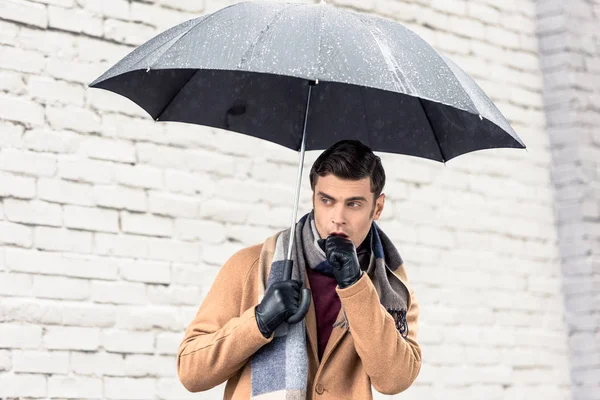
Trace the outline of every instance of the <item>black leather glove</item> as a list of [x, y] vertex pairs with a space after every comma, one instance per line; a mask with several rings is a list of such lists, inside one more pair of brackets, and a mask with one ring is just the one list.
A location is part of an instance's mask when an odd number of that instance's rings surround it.
[[360, 267], [355, 247], [352, 241], [342, 236], [332, 235], [325, 240], [325, 250], [327, 259], [332, 266], [334, 276], [340, 288], [345, 288], [352, 285], [361, 278], [363, 272]]
[[298, 280], [288, 280], [277, 282], [268, 287], [262, 300], [255, 308], [255, 314], [258, 327], [265, 338], [270, 337], [277, 327], [298, 311], [301, 286], [301, 284]]

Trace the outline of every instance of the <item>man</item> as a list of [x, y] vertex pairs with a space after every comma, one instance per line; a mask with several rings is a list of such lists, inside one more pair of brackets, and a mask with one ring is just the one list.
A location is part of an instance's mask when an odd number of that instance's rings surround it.
[[[385, 175], [380, 159], [367, 147], [357, 141], [341, 141], [328, 148], [317, 158], [309, 174], [313, 195], [313, 210], [299, 220], [295, 228], [292, 280], [283, 280], [282, 265], [287, 252], [290, 235], [289, 229], [277, 233], [263, 243], [239, 251], [226, 262], [187, 330], [179, 348], [177, 366], [180, 380], [190, 392], [205, 391], [226, 381], [224, 399], [372, 399], [371, 387], [384, 394], [396, 394], [408, 388], [418, 376], [421, 364], [421, 351], [417, 338], [419, 307], [400, 256], [393, 245], [375, 222], [383, 212]], [[298, 311], [302, 284], [313, 291], [308, 315], [298, 323], [288, 325], [287, 320]]]

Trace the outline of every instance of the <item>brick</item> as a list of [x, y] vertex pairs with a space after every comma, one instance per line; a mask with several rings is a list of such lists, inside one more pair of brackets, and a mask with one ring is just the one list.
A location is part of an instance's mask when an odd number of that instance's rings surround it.
[[[116, 114], [112, 112], [107, 112], [102, 115], [102, 131], [105, 136], [117, 137], [142, 142], [168, 143], [170, 139], [165, 133], [165, 124], [156, 122], [152, 119], [148, 119], [146, 114], [143, 119], [137, 118], [132, 118], [126, 115]], [[115, 107], [114, 102], [115, 96], [113, 93], [110, 99], [103, 100], [102, 104], [106, 103], [108, 105], [102, 107], [103, 110], [107, 110], [107, 107]], [[114, 110], [117, 112], [132, 114], [128, 112], [132, 107], [130, 104], [125, 111], [121, 110]]]
[[100, 352], [91, 353], [87, 352], [81, 352], [71, 351], [71, 369], [75, 374], [82, 375], [88, 375], [101, 377], [104, 376], [121, 376], [125, 375], [125, 363], [123, 355], [119, 354]]
[[31, 224], [54, 226], [61, 226], [62, 222], [62, 213], [61, 206], [59, 205], [37, 200], [29, 201], [10, 199], [4, 199], [4, 211], [6, 216], [9, 221]]
[[16, 398], [25, 396], [28, 397], [44, 397], [47, 395], [46, 388], [46, 377], [42, 375], [32, 374], [0, 374], [0, 395], [4, 398]]
[[154, 29], [144, 25], [120, 21], [113, 19], [104, 19], [104, 38], [112, 40], [122, 43], [138, 46], [142, 44], [155, 36], [155, 32]]
[[62, 107], [50, 106], [46, 106], [46, 117], [51, 127], [55, 129], [67, 129], [75, 131], [88, 133], [101, 132], [101, 122], [100, 118], [97, 114], [90, 110], [70, 105]]
[[54, 78], [69, 82], [84, 84], [89, 84], [104, 71], [104, 65], [100, 63], [94, 63], [82, 62], [78, 60], [65, 60], [53, 58], [48, 58], [46, 62], [44, 70], [45, 74]]
[[172, 8], [172, 9], [190, 12], [195, 13], [200, 13], [204, 10], [205, 6], [203, 2], [199, 2], [195, 0], [158, 0], [157, 3], [164, 7]]
[[[42, 71], [44, 64], [44, 59], [42, 55], [38, 53], [22, 49], [5, 46], [0, 46], [0, 67], [3, 69], [35, 74]], [[23, 110], [23, 112], [34, 110], [39, 114], [39, 106], [36, 108], [26, 104], [27, 105], [19, 104], [10, 108], [12, 114], [29, 106], [30, 110]], [[5, 98], [3, 95], [1, 99]]]
[[122, 209], [133, 211], [140, 211], [142, 212], [147, 210], [147, 201], [146, 192], [142, 190], [118, 186], [100, 185], [96, 185], [93, 190], [95, 202], [100, 206], [109, 208]]
[[0, 196], [5, 197], [13, 197], [21, 199], [30, 199], [35, 197], [36, 191], [35, 182], [34, 178], [27, 177], [0, 172]]
[[200, 249], [197, 243], [188, 243], [175, 241], [170, 239], [158, 238], [149, 238], [149, 247], [148, 252], [150, 258], [158, 260], [181, 262], [196, 262], [200, 261]]
[[18, 25], [16, 24], [5, 21], [0, 21], [0, 44], [5, 44], [13, 46], [16, 46], [17, 37], [19, 30]]
[[209, 199], [201, 203], [199, 213], [199, 218], [208, 220], [212, 220], [220, 222], [242, 224], [246, 222], [248, 217], [252, 211], [252, 207], [243, 204], [215, 199]]
[[33, 1], [44, 4], [61, 6], [62, 7], [69, 8], [73, 7], [76, 3], [75, 4], [75, 0], [33, 0]]
[[189, 152], [184, 149], [167, 146], [162, 146], [150, 143], [138, 143], [136, 146], [137, 155], [140, 163], [161, 167], [171, 167], [179, 169], [184, 169], [188, 167]]
[[[104, 63], [103, 68], [99, 68], [96, 76], [92, 77], [92, 80], [98, 77], [118, 60], [122, 58], [132, 50], [131, 47], [124, 44], [109, 42], [99, 38], [95, 38], [79, 35], [73, 37], [74, 44], [73, 47], [77, 52], [71, 57], [85, 63], [91, 62], [99, 64]], [[118, 95], [113, 94], [113, 98], [117, 102]], [[95, 91], [89, 90], [86, 92], [86, 96]]]
[[46, 8], [42, 5], [30, 2], [31, 1], [9, 0], [4, 0], [0, 5], [0, 14], [5, 19], [14, 21], [43, 28], [47, 28], [48, 24]]
[[73, 58], [76, 56], [75, 37], [63, 32], [47, 30], [33, 29], [25, 26], [21, 26], [19, 32], [19, 38], [18, 47], [28, 51], [32, 50], [43, 58], [44, 55], [54, 57]]
[[98, 378], [94, 378], [74, 376], [52, 376], [48, 378], [48, 393], [50, 397], [68, 398], [79, 399], [83, 397], [89, 399], [103, 397], [102, 388], [102, 379]]
[[120, 306], [117, 311], [117, 318], [115, 328], [123, 330], [134, 331], [146, 331], [156, 329], [160, 331], [175, 331], [180, 332], [185, 330], [186, 326], [179, 321], [176, 310], [172, 307], [145, 305], [139, 306]]
[[165, 216], [178, 217], [186, 217], [193, 218], [197, 216], [200, 202], [196, 197], [178, 195], [162, 192], [149, 191], [148, 197], [149, 203], [149, 211], [154, 214]]
[[235, 166], [236, 158], [232, 156], [220, 154], [219, 153], [196, 149], [188, 151], [187, 158], [188, 167], [194, 171], [211, 173], [222, 177], [235, 175]]
[[32, 289], [32, 278], [30, 275], [14, 273], [0, 273], [0, 294], [3, 296], [21, 296], [26, 297], [31, 295]]
[[474, 2], [467, 2], [467, 13], [469, 17], [476, 19], [491, 25], [498, 25], [500, 22], [500, 12], [496, 9], [488, 5], [482, 3]]
[[83, 106], [84, 91], [81, 86], [55, 80], [51, 78], [42, 76], [34, 76], [28, 79], [28, 88], [30, 96], [35, 100], [43, 104], [68, 104], [80, 106]]
[[[257, 205], [256, 209], [250, 214], [247, 222], [252, 225], [267, 226], [277, 229], [284, 229], [290, 225], [290, 220], [291, 210], [290, 206], [286, 207], [275, 207], [270, 209], [262, 203]], [[299, 215], [304, 215], [307, 211], [299, 207]]]
[[[196, 17], [194, 14], [181, 12], [180, 10], [175, 11], [169, 8], [157, 7], [155, 5], [133, 2], [131, 5], [131, 19], [136, 22], [141, 22], [151, 26], [157, 27], [158, 30], [162, 31]], [[168, 3], [165, 6], [170, 7]]]
[[127, 355], [125, 358], [125, 369], [127, 376], [134, 377], [169, 377], [178, 375], [173, 365], [173, 358], [169, 357], [153, 355]]
[[[139, 106], [127, 98], [112, 92], [103, 90], [89, 90], [86, 94], [86, 102], [89, 108], [99, 111], [99, 114], [103, 114], [108, 112], [113, 113], [125, 114], [127, 116], [131, 116], [144, 118], [148, 118], [148, 114]], [[129, 131], [132, 128], [124, 127], [122, 125], [116, 128]], [[127, 117], [120, 115], [122, 119]], [[148, 122], [153, 123], [152, 118]]]
[[116, 260], [91, 256], [65, 255], [57, 253], [17, 249], [7, 249], [5, 254], [6, 260], [6, 264], [11, 270], [27, 273], [57, 275], [93, 279], [116, 280], [118, 275], [118, 265]]
[[167, 284], [171, 283], [171, 269], [169, 263], [160, 262], [156, 262], [145, 260], [124, 260], [120, 262], [120, 269], [119, 273], [122, 278], [128, 281], [151, 283], [162, 283]]
[[8, 122], [0, 121], [0, 147], [5, 148], [22, 148], [22, 139], [21, 137], [24, 131], [24, 127]]
[[70, 157], [61, 157], [58, 161], [58, 176], [64, 179], [68, 179], [70, 180], [105, 184], [112, 183], [116, 180], [115, 173], [114, 164], [109, 162], [85, 159], [84, 158]]
[[141, 258], [147, 258], [149, 255], [150, 242], [149, 237], [123, 234], [118, 235], [101, 233], [96, 233], [94, 236], [94, 254]]
[[44, 124], [44, 108], [40, 105], [31, 101], [20, 98], [4, 95], [0, 95], [0, 119], [11, 121], [20, 122], [33, 126], [39, 126]]
[[47, 128], [41, 128], [37, 129], [27, 130], [23, 136], [23, 143], [25, 148], [38, 152], [53, 153], [75, 153], [77, 150], [82, 137], [75, 133], [67, 131], [53, 131]]
[[216, 277], [220, 269], [213, 266], [195, 265], [190, 265], [174, 263], [172, 266], [172, 283], [179, 284], [195, 285], [202, 286], [209, 289]]
[[119, 216], [117, 211], [94, 208], [69, 205], [64, 205], [64, 223], [66, 227], [87, 230], [107, 232], [119, 232]]
[[90, 351], [98, 349], [100, 341], [100, 330], [96, 328], [70, 327], [56, 327], [50, 326], [45, 328], [45, 332], [43, 340], [44, 347], [48, 349], [71, 350], [86, 350]]
[[128, 1], [124, 0], [86, 0], [83, 5], [85, 9], [91, 11], [96, 14], [103, 16], [116, 18], [126, 20], [130, 20], [130, 5]]
[[42, 337], [42, 326], [8, 324], [4, 323], [0, 325], [0, 348], [34, 349], [38, 348], [41, 343]]
[[85, 156], [92, 159], [97, 159], [113, 161], [125, 163], [136, 163], [135, 149], [133, 145], [126, 141], [121, 141], [110, 139], [91, 136], [82, 141], [80, 147], [80, 153]]
[[132, 378], [106, 377], [108, 378], [104, 378], [104, 396], [108, 399], [120, 399], [123, 397], [123, 393], [127, 393], [128, 397], [133, 400], [143, 400], [155, 397], [155, 380], [151, 378], [142, 378], [138, 379]]
[[[188, 392], [178, 378], [159, 378], [157, 385], [157, 393], [161, 399], [178, 399], [182, 400], [187, 399], [192, 400], [195, 398], [194, 393]], [[223, 396], [224, 386], [223, 384], [214, 387], [203, 393], [207, 396], [219, 398]]]
[[119, 283], [107, 282], [92, 282], [91, 287], [91, 297], [92, 301], [100, 303], [123, 304], [144, 304], [147, 302], [146, 289], [143, 284], [117, 282]]
[[35, 244], [36, 248], [45, 250], [70, 252], [77, 253], [90, 253], [92, 249], [92, 232], [81, 232], [76, 230], [72, 230], [59, 228], [35, 227], [34, 230]]
[[101, 37], [103, 33], [103, 23], [102, 18], [93, 15], [88, 11], [80, 9], [67, 9], [60, 7], [48, 6], [48, 23], [49, 27], [77, 33], [83, 33], [95, 36]]
[[7, 222], [0, 222], [0, 243], [10, 244], [15, 245], [21, 247], [31, 247], [33, 241], [32, 232], [33, 234], [32, 228], [19, 224]]
[[175, 222], [175, 230], [177, 233], [177, 237], [183, 240], [192, 241], [198, 240], [205, 243], [216, 244], [222, 243], [226, 239], [225, 228], [223, 224], [218, 222], [188, 219], [177, 219]]
[[8, 92], [13, 94], [20, 95], [24, 94], [26, 90], [26, 86], [23, 77], [20, 73], [9, 71], [0, 71], [0, 90]]
[[[465, 55], [469, 54], [470, 48], [470, 43], [467, 39], [442, 31], [436, 31], [435, 35], [436, 37], [436, 48], [446, 53], [459, 54], [463, 54]], [[464, 63], [460, 63], [460, 66], [464, 69], [465, 67]], [[457, 62], [454, 56], [452, 61]], [[468, 69], [467, 72], [471, 72]]]
[[12, 355], [11, 351], [5, 350], [0, 350], [0, 371], [8, 371], [12, 369]]
[[538, 18], [537, 23], [537, 35], [544, 36], [548, 34], [554, 34], [565, 31], [567, 27], [567, 16], [563, 14], [559, 14], [555, 15], [549, 15], [542, 18]]
[[117, 182], [123, 185], [139, 188], [156, 189], [161, 189], [163, 185], [163, 175], [161, 170], [157, 168], [138, 165], [134, 166], [115, 165], [116, 177]]
[[95, 205], [93, 197], [93, 188], [91, 185], [78, 183], [55, 179], [39, 178], [37, 184], [37, 189], [38, 197], [42, 200], [64, 204], [73, 204], [87, 206], [91, 206]]
[[17, 372], [43, 373], [54, 374], [67, 374], [69, 370], [69, 352], [53, 351], [54, 352], [35, 351], [29, 351], [15, 350], [13, 353], [14, 371]]
[[120, 330], [105, 330], [102, 334], [102, 343], [104, 348], [109, 352], [124, 353], [154, 353], [154, 333], [150, 332], [131, 332]]
[[54, 157], [33, 152], [11, 149], [2, 149], [0, 152], [0, 169], [7, 171], [22, 173], [27, 175], [40, 176], [53, 176], [56, 171], [56, 160]]
[[202, 293], [199, 287], [172, 284], [167, 287], [163, 286], [153, 285], [148, 286], [148, 297], [151, 303], [159, 305], [161, 304], [178, 305], [196, 305], [200, 303], [202, 299]]
[[154, 236], [163, 236], [168, 237], [173, 235], [173, 219], [144, 214], [133, 214], [125, 211], [121, 213], [121, 225], [123, 232]]
[[225, 237], [249, 246], [261, 243], [269, 237], [273, 235], [273, 230], [269, 228], [243, 225], [237, 225], [227, 224], [225, 228]]
[[214, 194], [216, 184], [210, 178], [209, 174], [188, 173], [188, 172], [172, 169], [165, 169], [164, 173], [165, 187], [168, 191], [190, 195], [199, 194], [210, 196]]
[[226, 242], [219, 245], [214, 245], [203, 248], [202, 255], [202, 260], [208, 264], [215, 265], [223, 265], [231, 255], [242, 249], [243, 245], [236, 243]]
[[163, 355], [169, 355], [173, 356], [177, 355], [178, 348], [180, 344], [183, 339], [183, 334], [179, 333], [161, 332], [156, 335], [156, 353]]
[[42, 298], [63, 299], [84, 300], [90, 297], [90, 285], [89, 281], [82, 279], [71, 278], [55, 276], [45, 276], [42, 275], [33, 277], [33, 292], [35, 297]]

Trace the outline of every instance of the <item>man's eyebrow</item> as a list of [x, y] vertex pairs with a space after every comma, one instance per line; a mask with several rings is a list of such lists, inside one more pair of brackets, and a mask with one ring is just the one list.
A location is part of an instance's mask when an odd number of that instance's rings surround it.
[[[361, 196], [356, 196], [352, 197], [345, 199], [345, 201], [367, 201], [367, 199], [365, 197]], [[331, 196], [320, 191], [317, 194], [328, 199], [336, 201], [335, 200], [335, 198]]]

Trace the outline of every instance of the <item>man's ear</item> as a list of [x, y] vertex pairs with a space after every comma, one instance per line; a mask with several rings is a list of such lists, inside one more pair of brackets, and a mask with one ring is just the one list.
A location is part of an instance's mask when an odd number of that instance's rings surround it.
[[383, 212], [385, 201], [385, 195], [383, 192], [378, 198], [376, 201], [374, 213], [373, 218], [374, 220], [378, 220], [380, 217], [382, 212]]

